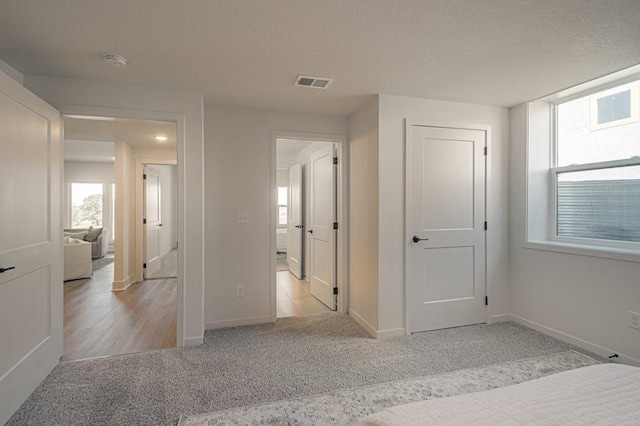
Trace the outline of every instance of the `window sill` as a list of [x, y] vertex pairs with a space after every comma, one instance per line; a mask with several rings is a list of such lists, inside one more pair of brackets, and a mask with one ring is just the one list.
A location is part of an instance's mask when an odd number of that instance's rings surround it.
[[529, 241], [524, 244], [523, 248], [528, 249], [548, 251], [576, 255], [609, 259], [623, 261], [640, 263], [640, 250], [632, 250], [628, 249], [585, 245], [551, 241]]

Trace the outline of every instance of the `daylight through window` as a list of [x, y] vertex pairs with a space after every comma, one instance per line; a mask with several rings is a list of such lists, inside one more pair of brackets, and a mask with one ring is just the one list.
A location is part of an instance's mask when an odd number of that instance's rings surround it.
[[555, 167], [551, 168], [552, 194], [555, 215], [554, 219], [556, 239], [575, 242], [575, 239], [635, 243], [640, 242], [640, 122], [637, 117], [640, 105], [639, 82], [634, 82], [566, 101], [560, 100], [554, 104], [555, 118]]

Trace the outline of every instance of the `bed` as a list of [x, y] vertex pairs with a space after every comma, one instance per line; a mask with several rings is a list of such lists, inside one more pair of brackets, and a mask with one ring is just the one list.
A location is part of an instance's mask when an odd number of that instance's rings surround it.
[[360, 420], [357, 426], [420, 425], [453, 425], [464, 424], [485, 425], [508, 424], [541, 424], [546, 425], [589, 424], [640, 425], [640, 368], [621, 364], [599, 364], [556, 374], [539, 379], [492, 390], [418, 402], [389, 408]]

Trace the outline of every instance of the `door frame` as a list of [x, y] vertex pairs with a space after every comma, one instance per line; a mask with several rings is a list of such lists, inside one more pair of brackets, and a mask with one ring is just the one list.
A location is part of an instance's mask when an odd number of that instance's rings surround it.
[[[153, 121], [174, 122], [176, 126], [177, 144], [177, 162], [172, 163], [177, 165], [178, 173], [178, 215], [177, 219], [178, 247], [177, 308], [176, 342], [177, 348], [195, 344], [192, 341], [197, 340], [202, 344], [202, 339], [187, 338], [184, 333], [187, 311], [185, 307], [183, 266], [185, 262], [185, 232], [186, 203], [184, 203], [184, 193], [180, 185], [185, 181], [185, 167], [184, 163], [185, 143], [185, 114], [110, 107], [79, 105], [64, 105], [59, 108], [61, 116], [103, 117]], [[142, 248], [139, 253], [136, 246], [136, 265], [140, 264], [140, 274], [134, 269], [134, 281], [142, 274]], [[138, 236], [142, 234], [141, 220], [135, 226], [136, 241], [140, 241]], [[139, 186], [136, 179], [135, 198], [137, 204], [140, 197], [138, 193], [138, 185], [142, 190], [142, 181]], [[152, 159], [151, 161], [161, 165], [164, 160]], [[136, 204], [136, 215], [139, 210]]]
[[337, 209], [338, 215], [337, 220], [339, 224], [337, 235], [337, 274], [338, 302], [337, 313], [347, 314], [349, 305], [349, 277], [348, 264], [349, 260], [348, 241], [349, 230], [348, 215], [348, 146], [345, 135], [287, 131], [271, 131], [271, 138], [271, 256], [271, 293], [271, 321], [275, 322], [277, 318], [276, 254], [277, 188], [276, 182], [277, 154], [277, 139], [288, 139], [305, 140], [317, 142], [329, 142], [337, 144], [338, 167], [337, 172]]
[[[412, 169], [410, 159], [412, 155], [411, 142], [411, 127], [422, 127], [445, 128], [454, 129], [474, 130], [485, 131], [487, 154], [485, 157], [485, 171], [484, 194], [485, 198], [484, 209], [485, 218], [487, 222], [491, 222], [489, 215], [489, 202], [490, 198], [489, 193], [491, 173], [490, 162], [492, 152], [491, 145], [492, 140], [491, 131], [491, 125], [463, 123], [440, 122], [436, 123], [420, 120], [405, 119], [405, 156], [404, 160], [405, 176], [405, 242], [404, 246], [405, 274], [405, 335], [411, 335], [410, 311], [411, 289], [410, 258], [408, 251], [410, 249], [411, 239], [413, 235], [412, 230], [412, 221], [411, 214], [413, 205], [412, 192]], [[488, 265], [488, 245], [489, 233], [485, 231], [485, 257], [484, 261], [485, 265], [485, 295], [489, 298]], [[485, 323], [489, 321], [489, 310], [487, 305], [485, 311]]]

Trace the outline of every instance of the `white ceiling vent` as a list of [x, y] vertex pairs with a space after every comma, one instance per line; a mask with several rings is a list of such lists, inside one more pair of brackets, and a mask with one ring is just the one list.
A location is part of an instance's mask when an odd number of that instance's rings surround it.
[[306, 87], [310, 88], [319, 89], [327, 89], [329, 85], [333, 82], [333, 79], [316, 77], [306, 76], [299, 75], [296, 80], [294, 86]]

